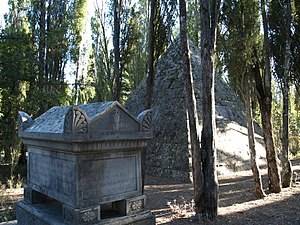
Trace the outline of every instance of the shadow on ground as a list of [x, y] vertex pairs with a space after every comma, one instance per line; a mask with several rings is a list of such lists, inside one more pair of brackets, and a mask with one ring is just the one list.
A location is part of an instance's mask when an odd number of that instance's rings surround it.
[[[219, 206], [219, 217], [212, 221], [201, 222], [193, 220], [192, 213], [191, 203], [193, 196], [193, 191], [192, 184], [188, 184], [170, 179], [147, 177], [146, 182], [145, 190], [147, 197], [147, 207], [155, 213], [157, 224], [173, 225], [202, 224], [208, 224], [221, 225], [232, 224], [236, 225], [245, 224], [255, 224], [259, 225], [272, 224], [300, 224], [300, 184], [293, 184], [293, 187], [283, 189], [282, 193], [276, 194], [268, 193], [267, 186], [268, 188], [267, 170], [262, 170], [264, 188], [268, 194], [266, 198], [259, 200], [255, 197], [253, 180], [251, 171], [247, 171], [233, 174], [229, 176], [219, 176], [220, 191]], [[300, 173], [300, 160], [293, 161], [294, 172]]]

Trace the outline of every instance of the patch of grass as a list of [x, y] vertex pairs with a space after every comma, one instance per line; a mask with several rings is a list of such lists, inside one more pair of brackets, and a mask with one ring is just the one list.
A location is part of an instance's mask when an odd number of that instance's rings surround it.
[[0, 222], [5, 222], [13, 220], [17, 219], [16, 218], [16, 213], [15, 206], [11, 207], [2, 209], [0, 209]]
[[187, 216], [185, 215], [190, 214], [194, 213], [194, 200], [188, 201], [184, 201], [186, 200], [182, 199], [182, 203], [178, 203], [175, 198], [173, 201], [174, 202], [167, 202], [168, 207], [169, 206], [173, 213], [179, 214], [179, 216]]
[[9, 221], [17, 219], [16, 218], [16, 207], [15, 203], [22, 198], [22, 194], [20, 194], [20, 190], [15, 189], [11, 190], [8, 192], [6, 188], [7, 184], [5, 185], [0, 183], [0, 223]]
[[16, 167], [14, 173], [12, 174], [10, 173], [10, 169], [9, 165], [0, 165], [0, 223], [9, 221], [14, 220], [16, 219], [16, 215], [15, 204], [16, 201], [20, 200], [22, 197], [18, 191], [18, 194], [8, 194], [7, 189], [13, 189], [9, 191], [15, 192], [13, 191], [23, 187], [25, 182], [24, 178], [26, 174], [26, 166], [22, 165]]
[[5, 185], [4, 185], [0, 183], [0, 222], [5, 222], [13, 220], [16, 218], [15, 205], [16, 204], [7, 204], [6, 202], [5, 189]]

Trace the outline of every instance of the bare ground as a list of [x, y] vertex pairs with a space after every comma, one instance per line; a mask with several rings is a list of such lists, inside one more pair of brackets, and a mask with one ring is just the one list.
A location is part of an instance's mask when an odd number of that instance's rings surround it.
[[[255, 196], [251, 171], [246, 171], [218, 177], [220, 186], [219, 210], [219, 215], [215, 220], [207, 221], [197, 221], [193, 216], [192, 202], [193, 194], [192, 185], [184, 183], [171, 179], [153, 178], [149, 176], [146, 180], [145, 190], [147, 197], [147, 208], [153, 211], [156, 216], [156, 224], [173, 225], [191, 225], [195, 224], [216, 225], [225, 225], [229, 224], [236, 225], [266, 225], [270, 224], [283, 225], [300, 225], [300, 176], [297, 183], [296, 181], [291, 188], [285, 188], [280, 194], [271, 194], [266, 191], [268, 195], [263, 199], [257, 200]], [[22, 189], [15, 189], [13, 190], [6, 190], [0, 194], [0, 223], [6, 218], [14, 219], [14, 203], [22, 198]], [[293, 161], [293, 168], [299, 175], [300, 171], [300, 160]], [[267, 182], [266, 170], [262, 171], [264, 185], [267, 189]]]
[[[228, 176], [219, 176], [220, 197], [219, 204], [219, 215], [215, 220], [201, 221], [196, 220], [193, 216], [191, 201], [192, 203], [193, 194], [192, 185], [175, 181], [170, 179], [147, 178], [145, 189], [147, 197], [147, 207], [155, 213], [156, 217], [156, 223], [166, 225], [170, 224], [175, 225], [209, 224], [218, 225], [225, 225], [229, 224], [236, 225], [265, 225], [270, 224], [283, 225], [294, 224], [292, 225], [300, 224], [300, 182], [293, 183], [292, 187], [283, 189], [281, 193], [277, 194], [270, 194], [266, 189], [267, 197], [257, 200], [255, 196], [252, 175], [251, 171], [235, 173]], [[300, 160], [293, 161], [293, 168], [295, 172], [300, 173]], [[266, 174], [266, 170], [262, 171], [264, 187], [268, 186], [268, 182]]]

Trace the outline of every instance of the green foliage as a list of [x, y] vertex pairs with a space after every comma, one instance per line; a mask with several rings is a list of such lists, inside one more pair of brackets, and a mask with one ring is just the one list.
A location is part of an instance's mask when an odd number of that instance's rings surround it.
[[[289, 150], [292, 155], [295, 156], [300, 154], [300, 113], [299, 96], [297, 93], [296, 89], [292, 87], [291, 90], [290, 96], [289, 119]], [[281, 147], [282, 125], [282, 97], [280, 87], [279, 89], [278, 84], [274, 83], [272, 91], [273, 95], [272, 110], [272, 120], [274, 140], [275, 146], [278, 151], [281, 151], [282, 145]]]
[[218, 50], [220, 59], [223, 64], [225, 69], [228, 73], [228, 80], [231, 87], [238, 93], [242, 100], [244, 100], [244, 93], [245, 77], [246, 73], [251, 73], [251, 69], [253, 65], [253, 56], [254, 58], [253, 47], [260, 46], [260, 28], [258, 2], [257, 0], [243, 1], [234, 1], [226, 0], [224, 2], [220, 19], [222, 24], [220, 33]]
[[[254, 61], [254, 57], [253, 46], [257, 49], [258, 54], [261, 54], [262, 44], [260, 31], [259, 4], [258, 0], [250, 1], [224, 1], [221, 16], [221, 21], [219, 43], [218, 50], [222, 65], [228, 73], [228, 78], [230, 86], [236, 91], [243, 100], [243, 91], [245, 73], [251, 73]], [[270, 24], [270, 45], [271, 49], [274, 75], [279, 82], [283, 75], [284, 65], [284, 61], [285, 29], [283, 21], [284, 13], [283, 5], [281, 1], [271, 1], [269, 14]], [[281, 147], [282, 105], [282, 100], [280, 88], [280, 84], [273, 83], [272, 122], [275, 147], [280, 151]], [[299, 149], [299, 135], [300, 131], [297, 123], [298, 116], [294, 99], [297, 99], [294, 93], [290, 98], [291, 105], [289, 111], [289, 119], [290, 137], [289, 145], [291, 152], [296, 153]], [[299, 57], [295, 55], [293, 58], [292, 71], [293, 81], [296, 78], [300, 68], [295, 65]], [[296, 38], [299, 34], [296, 28], [293, 35], [294, 41], [292, 42], [294, 55], [297, 50]], [[256, 121], [260, 121], [260, 114], [257, 109], [254, 114], [256, 118]], [[298, 17], [293, 13], [295, 26], [297, 26]], [[294, 9], [294, 13], [297, 4], [295, 0]], [[260, 62], [262, 56], [258, 55]]]
[[199, 0], [190, 0], [186, 2], [188, 7], [187, 11], [188, 15], [187, 23], [189, 36], [195, 45], [199, 47], [200, 45], [200, 9]]
[[276, 149], [281, 152], [282, 145], [281, 144], [282, 128], [281, 130], [282, 124], [282, 97], [280, 89], [278, 87], [275, 82], [273, 82], [272, 89], [273, 96], [272, 107], [272, 120], [273, 130], [274, 144]]
[[274, 74], [275, 76], [279, 81], [283, 79], [284, 72], [284, 68], [285, 52], [286, 28], [287, 29], [285, 25], [285, 14], [283, 4], [284, 3], [280, 0], [276, 1], [271, 1], [270, 4], [269, 16], [270, 42], [270, 49], [273, 61]]
[[6, 17], [6, 28], [1, 30], [0, 49], [0, 92], [1, 97], [0, 110], [0, 154], [0, 162], [10, 164], [11, 175], [16, 166], [21, 152], [21, 142], [17, 135], [17, 120], [18, 116], [17, 111], [25, 109], [25, 101], [27, 96], [28, 82], [33, 79], [33, 70], [32, 66], [33, 52], [33, 47], [30, 40], [30, 36], [27, 32], [26, 19], [24, 13], [21, 13], [19, 7], [25, 6], [25, 1], [9, 1], [10, 5], [10, 12]]
[[74, 47], [78, 48], [81, 38], [81, 31], [83, 27], [83, 16], [84, 16], [86, 0], [76, 1], [75, 0], [63, 1], [54, 0], [49, 2], [28, 0], [9, 0], [9, 12], [5, 17], [5, 29], [0, 30], [0, 126], [0, 164], [4, 163], [10, 165], [11, 178], [21, 155], [25, 158], [25, 149], [21, 146], [21, 142], [17, 135], [18, 127], [18, 111], [25, 111], [30, 113], [33, 118], [39, 115], [54, 105], [64, 105], [72, 103], [72, 94], [69, 87], [65, 82], [65, 70], [66, 64], [71, 58], [76, 59]]
[[4, 212], [1, 212], [0, 218], [0, 222], [6, 222], [11, 221], [16, 219], [16, 214], [15, 207], [9, 207], [6, 209], [2, 211]]
[[296, 0], [292, 1], [292, 27], [293, 27], [291, 48], [292, 52], [292, 58], [293, 60], [291, 70], [292, 70], [291, 77], [291, 81], [297, 86], [298, 90], [299, 93], [300, 89], [300, 40], [300, 12], [300, 2]]
[[96, 93], [95, 88], [96, 87], [92, 86], [92, 81], [93, 81], [91, 77], [87, 77], [86, 82], [84, 86], [79, 87], [78, 98], [78, 104], [86, 104], [92, 102], [93, 102], [94, 98], [96, 97]]
[[290, 151], [293, 155], [300, 154], [300, 103], [299, 98], [300, 100], [299, 92], [298, 94], [295, 88], [290, 96], [290, 107], [289, 118], [290, 118], [289, 125], [289, 135], [290, 133], [289, 140], [289, 149]]
[[[131, 91], [137, 86], [144, 75], [146, 70], [146, 59], [147, 61], [146, 48], [147, 32], [148, 28], [146, 11], [147, 7], [146, 1], [133, 4], [129, 1], [123, 4], [121, 12], [121, 26], [120, 49], [120, 58], [121, 56], [120, 68], [122, 80], [122, 93], [121, 102], [124, 102]], [[95, 86], [96, 95], [95, 99], [99, 101], [104, 101], [111, 100], [113, 96], [114, 79], [113, 74], [113, 54], [112, 47], [110, 44], [112, 40], [108, 38], [112, 36], [107, 26], [112, 23], [112, 14], [106, 14], [103, 9], [98, 7], [95, 12], [95, 17], [91, 19], [92, 37], [93, 43], [90, 57], [88, 73], [90, 77], [93, 77], [93, 83]]]

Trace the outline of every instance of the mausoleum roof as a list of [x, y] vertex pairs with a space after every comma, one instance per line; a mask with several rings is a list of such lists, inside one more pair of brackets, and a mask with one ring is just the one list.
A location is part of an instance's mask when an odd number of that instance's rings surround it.
[[81, 141], [84, 136], [89, 135], [89, 138], [93, 136], [97, 139], [101, 138], [95, 134], [102, 133], [101, 137], [104, 137], [103, 133], [108, 133], [112, 134], [119, 133], [128, 133], [133, 137], [135, 133], [144, 132], [151, 132], [150, 126], [147, 116], [150, 115], [146, 112], [142, 113], [139, 119], [132, 115], [120, 104], [116, 101], [109, 102], [101, 102], [71, 106], [57, 106], [53, 107], [34, 120], [25, 112], [19, 112], [19, 137], [34, 137], [40, 139], [47, 139], [49, 134], [53, 139], [61, 139], [61, 137], [77, 137], [81, 136]]
[[[30, 127], [25, 132], [34, 132], [57, 133], [64, 133], [64, 120], [68, 112], [72, 106], [56, 106], [51, 108], [40, 116], [36, 118]], [[121, 105], [115, 101], [111, 101], [109, 102], [101, 102], [86, 104], [77, 105], [78, 108], [85, 112], [88, 117], [91, 121], [109, 111], [112, 107], [116, 105]]]

